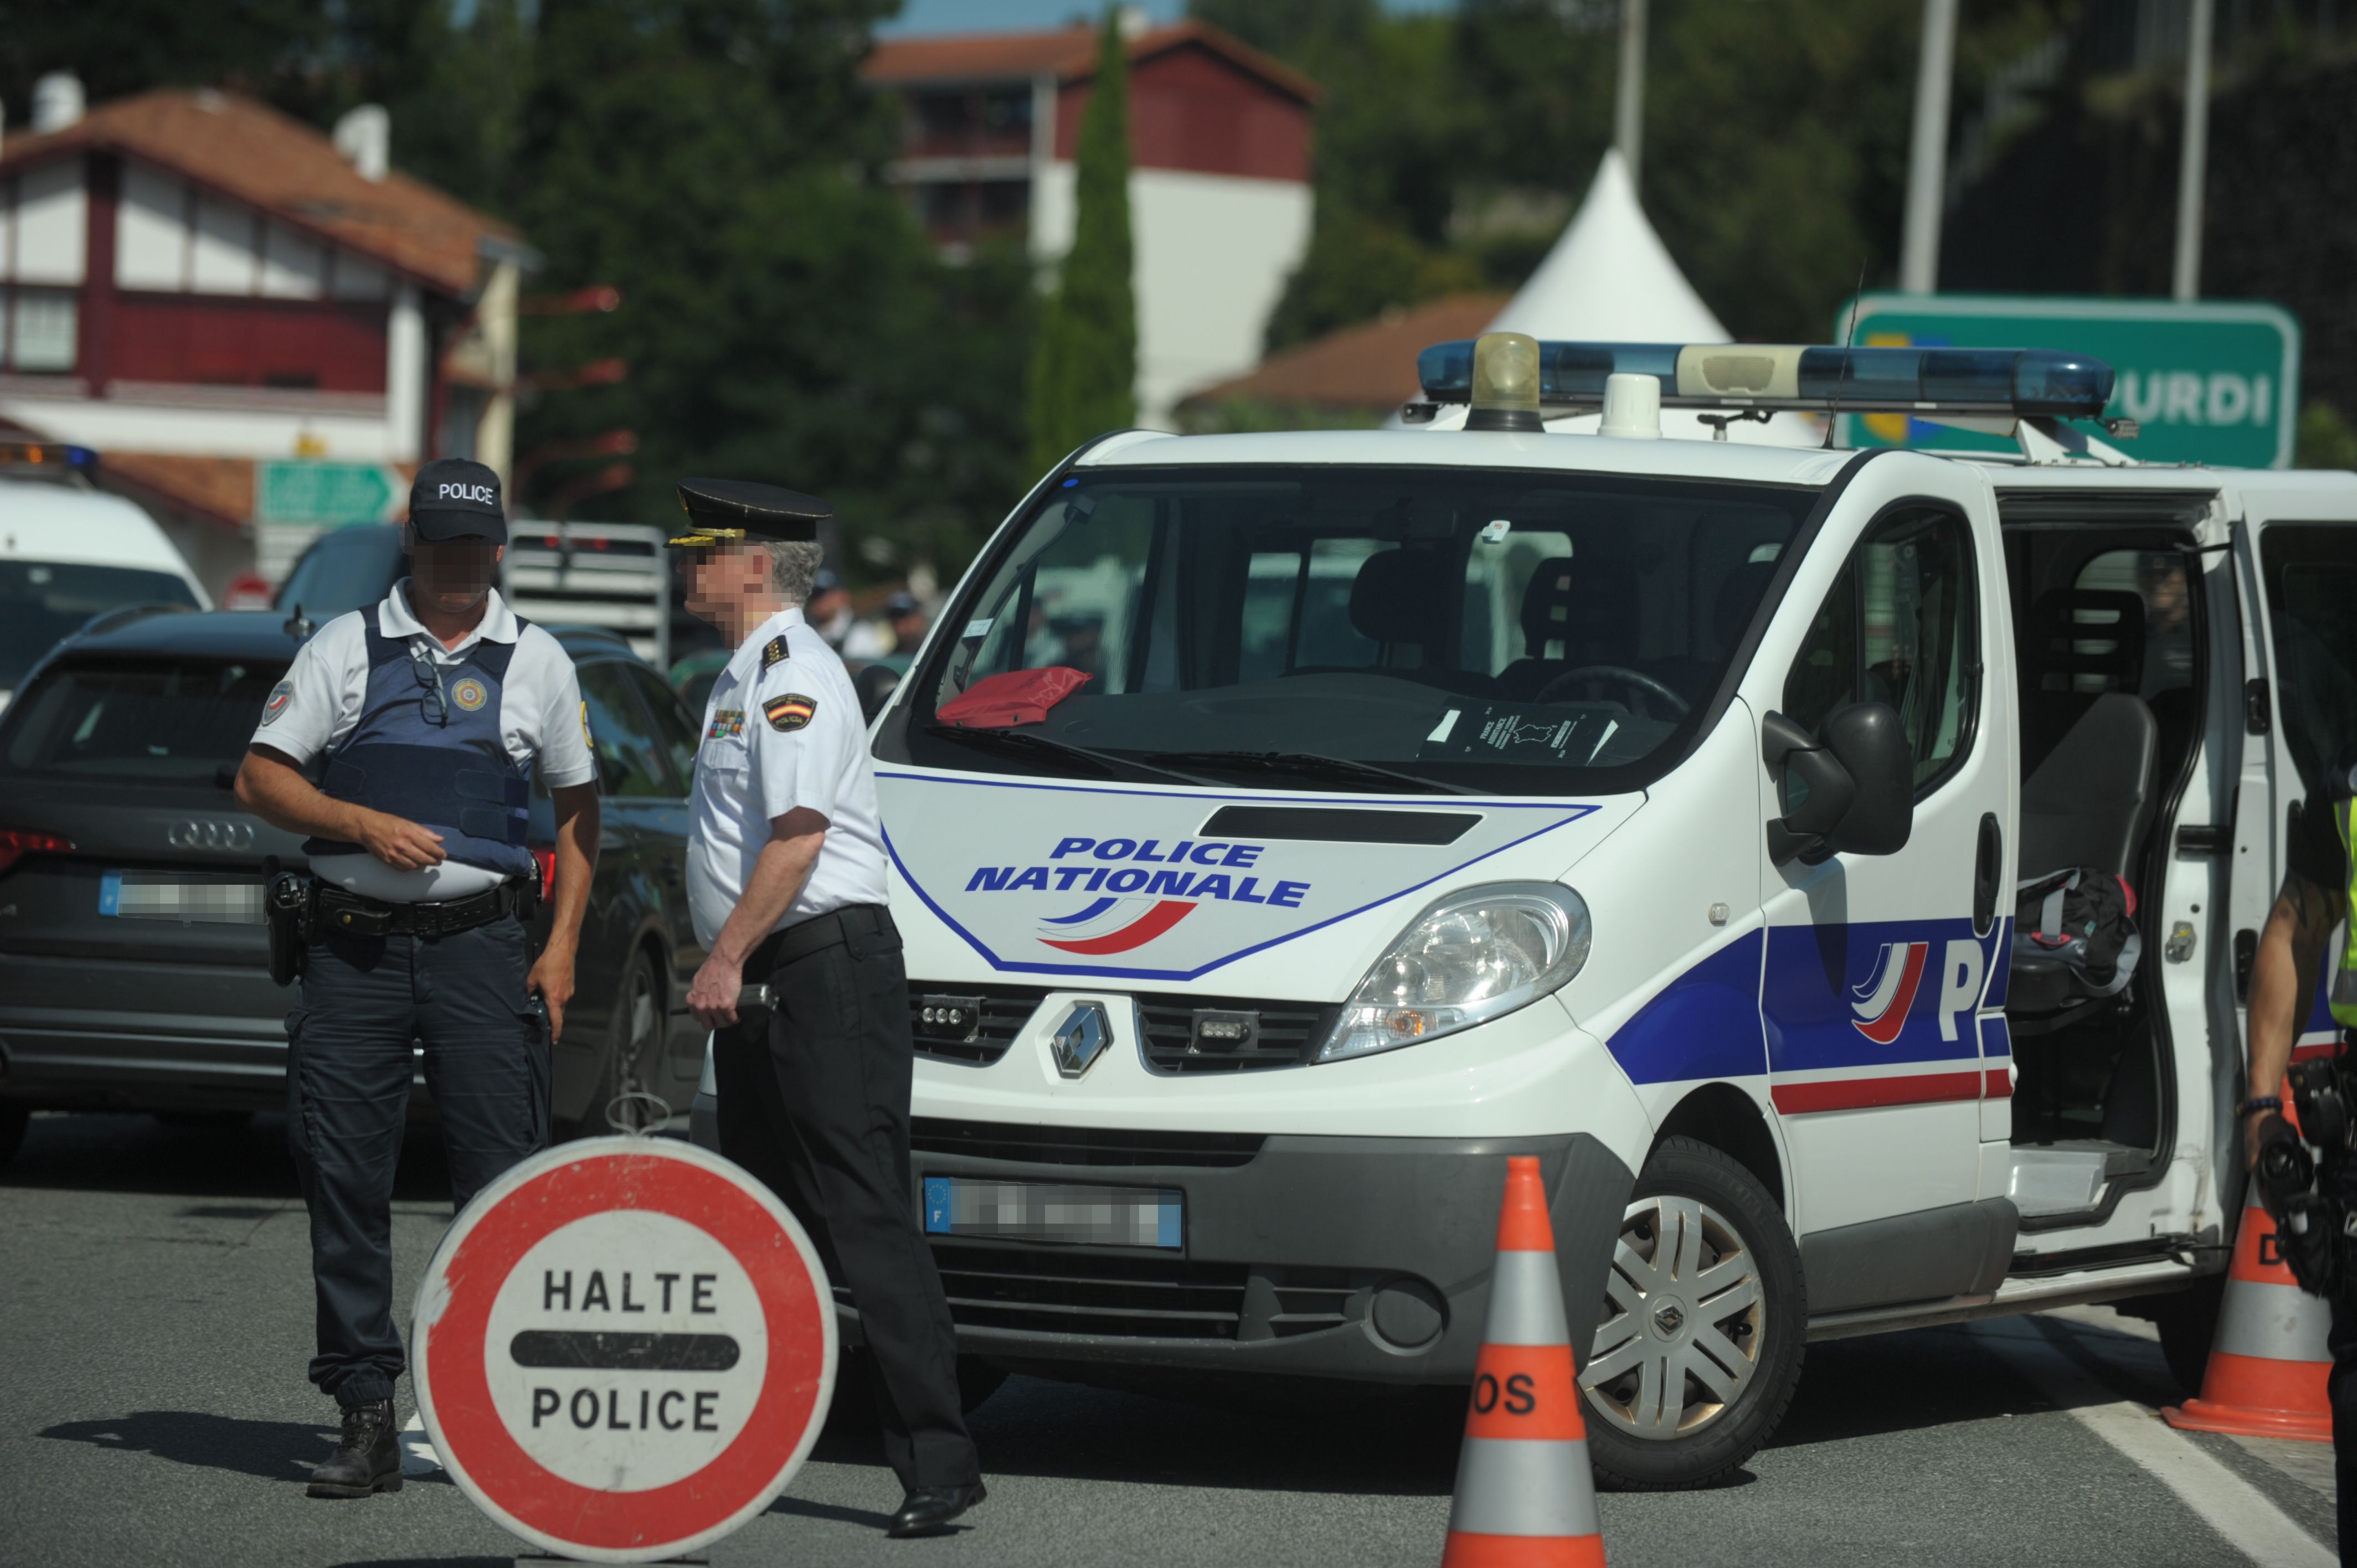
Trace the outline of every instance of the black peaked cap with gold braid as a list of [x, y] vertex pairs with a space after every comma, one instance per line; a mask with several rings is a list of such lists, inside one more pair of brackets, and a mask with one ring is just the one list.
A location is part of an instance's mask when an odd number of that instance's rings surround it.
[[832, 507], [823, 499], [777, 486], [732, 479], [693, 478], [681, 480], [676, 489], [690, 521], [690, 532], [669, 542], [675, 546], [705, 547], [747, 540], [791, 542], [815, 541], [817, 523], [833, 516]]

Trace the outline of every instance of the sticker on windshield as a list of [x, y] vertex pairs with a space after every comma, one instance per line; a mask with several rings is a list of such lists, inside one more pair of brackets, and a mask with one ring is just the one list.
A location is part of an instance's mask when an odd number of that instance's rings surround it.
[[296, 688], [292, 679], [279, 682], [266, 699], [262, 721], [265, 725], [274, 723], [289, 706]]
[[1510, 704], [1481, 704], [1462, 714], [1452, 708], [1419, 747], [1419, 760], [1541, 762], [1575, 766], [1595, 766], [1611, 740], [1622, 732], [1620, 715], [1593, 712], [1566, 715], [1559, 707], [1537, 709]]

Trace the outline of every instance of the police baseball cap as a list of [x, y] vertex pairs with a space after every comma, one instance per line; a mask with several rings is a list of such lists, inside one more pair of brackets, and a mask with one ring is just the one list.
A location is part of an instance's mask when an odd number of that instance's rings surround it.
[[416, 538], [429, 543], [471, 539], [502, 545], [508, 540], [499, 477], [491, 467], [468, 459], [445, 458], [422, 466], [412, 487], [408, 519]]

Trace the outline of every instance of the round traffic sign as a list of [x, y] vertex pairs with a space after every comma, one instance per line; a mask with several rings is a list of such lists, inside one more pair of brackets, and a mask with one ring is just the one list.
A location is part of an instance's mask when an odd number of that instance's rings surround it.
[[418, 1292], [411, 1366], [421, 1416], [444, 1466], [479, 1508], [522, 1538], [551, 1552], [594, 1562], [648, 1563], [717, 1541], [764, 1509], [796, 1472], [817, 1438], [832, 1394], [837, 1349], [832, 1293], [813, 1246], [796, 1220], [768, 1189], [729, 1161], [674, 1140], [621, 1136], [571, 1144], [525, 1160], [477, 1196], [443, 1238]]

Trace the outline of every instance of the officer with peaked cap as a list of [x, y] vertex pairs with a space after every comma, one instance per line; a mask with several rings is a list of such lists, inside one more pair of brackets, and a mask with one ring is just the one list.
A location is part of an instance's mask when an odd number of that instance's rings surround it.
[[[887, 908], [886, 858], [873, 774], [857, 697], [842, 662], [802, 612], [822, 557], [815, 524], [831, 514], [824, 501], [770, 486], [692, 478], [678, 487], [692, 529], [673, 543], [690, 549], [688, 607], [720, 628], [737, 650], [712, 688], [695, 767], [690, 847], [690, 898], [697, 935], [709, 955], [688, 992], [689, 1010], [713, 1029], [721, 1150], [778, 1191], [814, 1238], [832, 1278], [848, 1286], [873, 1360], [887, 1455], [908, 1494], [887, 1528], [893, 1537], [935, 1533], [985, 1497], [976, 1452], [963, 1420], [952, 1322], [934, 1261], [917, 1226], [909, 1185], [913, 1047], [900, 939]], [[745, 985], [768, 983], [775, 1006], [768, 1017], [739, 1016], [736, 1007]]]
[[[299, 897], [308, 914], [299, 1004], [287, 1020], [289, 1138], [310, 1214], [318, 1348], [309, 1376], [344, 1410], [340, 1445], [312, 1475], [311, 1496], [350, 1498], [401, 1487], [393, 1391], [405, 1362], [392, 1315], [391, 1191], [407, 1114], [415, 1042], [440, 1118], [456, 1207], [549, 1141], [551, 1042], [561, 1031], [600, 829], [595, 767], [573, 663], [554, 637], [512, 614], [492, 585], [506, 536], [498, 475], [479, 463], [447, 458], [424, 465], [414, 484], [404, 542], [413, 570], [380, 604], [334, 618], [304, 646], [265, 704], [235, 785], [239, 800], [274, 825], [303, 834], [312, 881]], [[543, 956], [532, 963], [526, 926], [537, 911], [541, 879], [525, 837], [535, 769], [553, 798], [556, 825], [554, 922]]]

